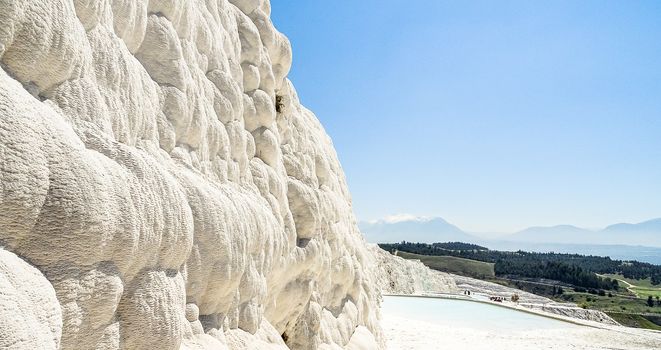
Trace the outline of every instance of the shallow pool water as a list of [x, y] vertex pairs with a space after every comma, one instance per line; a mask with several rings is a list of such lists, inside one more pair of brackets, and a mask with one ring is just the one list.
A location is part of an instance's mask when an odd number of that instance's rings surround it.
[[419, 297], [385, 296], [383, 304], [383, 313], [404, 318], [455, 327], [510, 331], [520, 331], [547, 329], [558, 329], [584, 327], [575, 324], [494, 305], [470, 301]]

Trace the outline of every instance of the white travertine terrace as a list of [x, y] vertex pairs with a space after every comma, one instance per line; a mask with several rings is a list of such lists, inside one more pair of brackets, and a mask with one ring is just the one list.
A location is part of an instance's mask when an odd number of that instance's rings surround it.
[[378, 288], [373, 280], [373, 259], [357, 229], [344, 176], [330, 140], [315, 116], [301, 105], [287, 76], [292, 57], [289, 41], [272, 27], [269, 0], [7, 0], [0, 3], [0, 246], [0, 348], [21, 349], [377, 349], [385, 346], [378, 322]]
[[377, 284], [385, 294], [404, 294], [445, 293], [460, 294], [454, 278], [450, 274], [438, 271], [432, 270], [428, 267], [418, 260], [408, 260], [392, 254], [380, 248], [375, 244], [368, 244], [369, 249], [375, 258], [377, 271], [375, 276]]

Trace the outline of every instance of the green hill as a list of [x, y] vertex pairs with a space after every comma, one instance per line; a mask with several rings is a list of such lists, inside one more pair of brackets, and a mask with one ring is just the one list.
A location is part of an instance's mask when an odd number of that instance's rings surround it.
[[612, 312], [606, 312], [608, 315], [621, 324], [628, 327], [642, 328], [647, 329], [657, 330], [661, 330], [661, 326], [654, 323], [645, 317], [639, 314], [620, 313]]
[[450, 256], [428, 256], [398, 251], [396, 255], [406, 259], [417, 259], [430, 268], [439, 271], [452, 273], [464, 276], [479, 278], [487, 278], [495, 276], [494, 269], [494, 264], [485, 262]]
[[654, 298], [661, 297], [661, 285], [652, 285], [650, 278], [642, 279], [637, 279], [625, 278], [624, 276], [617, 274], [607, 274], [603, 276], [621, 281], [623, 286], [633, 293], [638, 297], [644, 299], [651, 295]]

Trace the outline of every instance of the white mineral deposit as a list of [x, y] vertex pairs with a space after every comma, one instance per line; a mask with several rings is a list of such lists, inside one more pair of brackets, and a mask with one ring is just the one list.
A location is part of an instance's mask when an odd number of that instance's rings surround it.
[[379, 323], [378, 291], [370, 267], [373, 262], [353, 217], [349, 193], [333, 145], [313, 113], [302, 106], [287, 76], [293, 58], [290, 43], [271, 23], [269, 1], [256, 0], [177, 1], [173, 0], [35, 0], [0, 1], [0, 245], [0, 349], [231, 349], [377, 349], [385, 346]]
[[[468, 348], [475, 349], [594, 349], [612, 346], [629, 349], [661, 348], [659, 333], [627, 329], [601, 312], [553, 304], [550, 299], [520, 292], [521, 305], [506, 305], [511, 319], [551, 317], [561, 330], [507, 333], [492, 329], [460, 328], [452, 320], [466, 319], [463, 303], [478, 303], [460, 293], [467, 289], [504, 298], [520, 291], [492, 283], [430, 270], [421, 261], [404, 259], [366, 243], [357, 226], [348, 187], [333, 144], [315, 115], [301, 104], [288, 75], [293, 60], [290, 41], [273, 27], [270, 0], [0, 0], [0, 350], [352, 350]], [[453, 309], [441, 307], [430, 297], [420, 314], [392, 314], [383, 294], [451, 296]]]

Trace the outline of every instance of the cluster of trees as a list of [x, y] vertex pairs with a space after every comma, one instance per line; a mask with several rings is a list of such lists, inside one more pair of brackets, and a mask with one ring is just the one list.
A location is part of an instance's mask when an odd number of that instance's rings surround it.
[[656, 303], [654, 299], [651, 295], [649, 295], [647, 301], [647, 305], [650, 307], [654, 307], [655, 305], [659, 307], [661, 307], [661, 298], [658, 296], [656, 296]]
[[431, 247], [438, 248], [448, 250], [469, 251], [467, 250], [478, 251], [486, 251], [490, 249], [476, 244], [465, 243], [461, 242], [447, 242], [445, 243], [433, 243]]
[[560, 286], [552, 286], [550, 293], [551, 296], [559, 296], [564, 294], [564, 289]]
[[398, 250], [422, 255], [453, 256], [486, 262], [495, 263], [496, 275], [515, 275], [525, 277], [553, 279], [586, 288], [617, 289], [617, 281], [599, 278], [595, 273], [604, 274], [620, 274], [627, 278], [636, 279], [650, 278], [653, 285], [661, 284], [661, 266], [635, 261], [626, 261], [614, 260], [608, 257], [590, 256], [575, 254], [523, 252], [525, 251], [510, 252], [491, 250], [480, 246], [457, 242], [428, 244], [424, 243], [403, 242], [393, 244], [380, 244], [381, 248], [390, 251]]
[[635, 262], [626, 262], [624, 266], [619, 269], [619, 273], [623, 275], [624, 277], [632, 279], [644, 279], [650, 277], [652, 285], [657, 285], [661, 284], [661, 266], [638, 262], [634, 261]]
[[[608, 297], [613, 297], [613, 294], [610, 292], [607, 293], [603, 290], [591, 289], [587, 289], [579, 287], [575, 287], [574, 290], [576, 292], [583, 293], [587, 293], [595, 295], [604, 296], [608, 295]], [[589, 297], [588, 296], [588, 301], [590, 301]]]
[[587, 271], [576, 265], [555, 261], [544, 261], [532, 259], [522, 260], [524, 259], [498, 259], [494, 265], [494, 269], [497, 276], [518, 276], [530, 278], [540, 278], [558, 281], [581, 287], [609, 290], [617, 290], [619, 286], [617, 281], [609, 278], [602, 278], [591, 272]]

